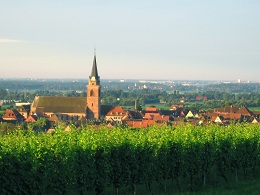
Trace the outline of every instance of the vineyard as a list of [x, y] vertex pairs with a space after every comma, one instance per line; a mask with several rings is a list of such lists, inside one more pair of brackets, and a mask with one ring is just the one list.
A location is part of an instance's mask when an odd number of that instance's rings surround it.
[[44, 194], [48, 193], [61, 194], [71, 191], [83, 194], [91, 191], [101, 195], [106, 188], [114, 188], [119, 194], [121, 188], [127, 186], [136, 194], [136, 185], [142, 184], [152, 193], [151, 184], [157, 182], [167, 191], [166, 182], [173, 181], [180, 191], [184, 187], [191, 190], [196, 190], [208, 186], [214, 185], [220, 181], [228, 182], [246, 180], [250, 178], [259, 179], [260, 155], [260, 125], [240, 124], [242, 125], [219, 126], [215, 125], [209, 126], [197, 126], [158, 127], [154, 126], [147, 129], [134, 130], [125, 128], [112, 128], [102, 127], [98, 130], [92, 127], [80, 130], [73, 129], [69, 132], [59, 129], [52, 134], [31, 132], [19, 130], [7, 133], [0, 138], [0, 194]]

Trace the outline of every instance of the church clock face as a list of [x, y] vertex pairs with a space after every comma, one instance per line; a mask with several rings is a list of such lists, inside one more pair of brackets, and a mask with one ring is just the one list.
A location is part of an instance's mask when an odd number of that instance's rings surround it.
[[96, 80], [95, 77], [91, 77], [91, 81], [95, 81]]

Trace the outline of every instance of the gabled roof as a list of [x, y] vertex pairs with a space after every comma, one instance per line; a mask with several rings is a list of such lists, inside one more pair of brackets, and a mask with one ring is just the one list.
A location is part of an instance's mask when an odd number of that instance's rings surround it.
[[10, 110], [6, 110], [5, 114], [3, 115], [3, 119], [6, 120], [13, 120], [24, 119], [24, 117], [16, 110], [12, 109]]
[[135, 110], [128, 110], [128, 112], [127, 110], [125, 114], [122, 119], [123, 120], [135, 120], [140, 119], [138, 120], [143, 119], [143, 117], [142, 113], [139, 112]]
[[259, 121], [255, 118], [253, 118], [252, 123], [255, 124], [259, 123]]
[[251, 114], [252, 116], [251, 111], [249, 111], [249, 109], [245, 106], [242, 106], [237, 113], [239, 113], [245, 116], [251, 116]]
[[212, 121], [213, 121], [217, 123], [222, 123], [223, 117], [221, 116], [212, 116]]
[[66, 97], [48, 96], [36, 96], [32, 104], [32, 111], [34, 107], [35, 108], [43, 108], [43, 112], [60, 113], [86, 113], [86, 98], [84, 97]]
[[143, 117], [142, 113], [139, 112], [135, 110], [130, 110], [126, 112], [129, 114], [132, 119], [142, 119]]
[[116, 106], [118, 107], [115, 107], [111, 110], [108, 112], [106, 116], [121, 116], [125, 114], [123, 108], [120, 106]]
[[158, 113], [144, 113], [146, 114], [142, 117], [145, 119], [154, 119], [155, 116], [160, 116], [160, 114]]
[[193, 115], [192, 111], [189, 111], [186, 115], [185, 117], [188, 118], [193, 118], [194, 117], [194, 113]]
[[31, 122], [36, 122], [38, 119], [39, 118], [35, 115], [31, 115], [27, 117], [27, 120], [26, 118], [24, 122], [30, 123]]

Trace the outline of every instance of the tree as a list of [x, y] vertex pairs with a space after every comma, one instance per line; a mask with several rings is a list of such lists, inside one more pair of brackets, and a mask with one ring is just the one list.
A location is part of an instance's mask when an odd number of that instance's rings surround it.
[[49, 120], [45, 118], [40, 118], [34, 123], [30, 123], [29, 126], [33, 129], [31, 130], [41, 131], [45, 131], [49, 129], [51, 125]]
[[142, 106], [140, 105], [138, 105], [136, 109], [138, 110], [136, 111], [142, 111]]

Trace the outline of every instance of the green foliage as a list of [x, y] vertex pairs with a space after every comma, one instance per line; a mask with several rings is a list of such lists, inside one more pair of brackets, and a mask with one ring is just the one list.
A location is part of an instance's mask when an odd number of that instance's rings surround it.
[[43, 132], [47, 131], [50, 127], [51, 125], [49, 120], [45, 118], [40, 118], [34, 123], [30, 123], [28, 124], [29, 128], [29, 129], [37, 131], [43, 131]]
[[88, 191], [94, 191], [98, 194], [102, 194], [107, 187], [113, 187], [117, 190], [125, 186], [130, 186], [135, 193], [137, 184], [145, 184], [149, 187], [154, 181], [163, 186], [165, 181], [172, 180], [182, 183], [192, 190], [200, 189], [204, 186], [212, 185], [222, 179], [228, 181], [245, 179], [251, 175], [259, 178], [259, 174], [254, 171], [260, 167], [260, 125], [253, 125], [243, 124], [241, 125], [197, 127], [193, 126], [163, 127], [153, 127], [135, 130], [119, 128], [109, 129], [102, 127], [98, 130], [88, 126], [83, 130], [76, 130], [72, 127], [70, 133], [57, 129], [54, 134], [40, 133], [36, 134], [32, 131], [12, 131], [0, 138], [0, 194], [35, 194], [50, 193], [61, 194], [67, 191], [74, 191], [84, 194]]

